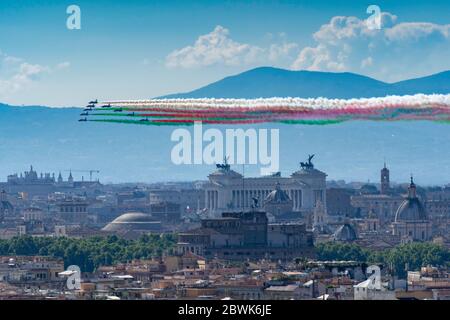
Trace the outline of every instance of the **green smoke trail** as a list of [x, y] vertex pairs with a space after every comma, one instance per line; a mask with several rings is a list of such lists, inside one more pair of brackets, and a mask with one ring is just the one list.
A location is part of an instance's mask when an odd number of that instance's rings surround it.
[[96, 122], [116, 123], [129, 124], [137, 124], [141, 125], [158, 126], [175, 126], [173, 125], [180, 126], [191, 126], [195, 123], [193, 122], [180, 123], [176, 122], [155, 122], [149, 121], [129, 120], [108, 119], [91, 119], [87, 121]]
[[100, 116], [117, 117], [127, 117], [125, 116], [132, 117], [139, 117], [139, 114], [133, 114], [135, 115], [120, 113], [91, 113], [93, 114], [89, 114], [89, 116]]
[[241, 120], [247, 120], [250, 118], [246, 117], [238, 117], [234, 118], [220, 117], [205, 117], [197, 116], [178, 118], [175, 114], [172, 118], [166, 115], [162, 115], [154, 114], [152, 116], [148, 116], [140, 114], [135, 114], [133, 115], [129, 114], [107, 113], [93, 113], [95, 114], [90, 114], [90, 116], [94, 116], [115, 117], [130, 117], [147, 118], [151, 119], [152, 118], [168, 118], [179, 119], [195, 121], [210, 120], [218, 121]]
[[344, 122], [348, 120], [346, 119], [330, 119], [326, 120], [282, 120], [278, 121], [279, 123], [288, 124], [294, 124], [313, 125], [327, 125], [343, 123]]

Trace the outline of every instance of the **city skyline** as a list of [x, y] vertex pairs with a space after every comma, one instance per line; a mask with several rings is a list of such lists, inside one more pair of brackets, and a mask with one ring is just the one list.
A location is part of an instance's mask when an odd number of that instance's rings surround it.
[[[105, 181], [101, 180], [101, 170], [80, 169], [56, 170], [47, 172], [37, 169], [31, 164], [28, 171], [25, 169], [15, 171], [0, 179], [0, 184], [22, 180], [25, 182], [35, 180], [47, 183], [80, 182], [98, 182], [106, 184], [131, 184], [148, 185], [170, 183], [186, 183], [203, 182], [207, 181], [207, 176], [196, 178], [198, 179], [174, 180], [136, 181]], [[327, 184], [345, 184], [349, 186], [353, 184], [357, 187], [359, 185], [364, 185], [366, 184], [377, 185], [381, 191], [383, 183], [379, 176], [379, 172], [376, 172], [377, 178], [373, 180], [369, 179], [365, 180], [339, 179], [330, 179], [328, 175], [326, 180]], [[230, 168], [246, 178], [261, 178], [270, 177], [273, 175], [263, 175], [259, 174], [253, 175], [243, 175], [242, 169], [242, 165], [230, 165]], [[403, 181], [392, 179], [389, 182], [391, 186], [405, 186], [409, 184], [410, 179], [414, 177], [414, 172], [410, 172], [409, 178]], [[280, 170], [280, 179], [284, 179], [288, 178], [302, 167], [299, 162], [298, 167], [290, 172], [282, 170], [288, 174], [283, 175]], [[450, 182], [441, 185], [437, 184], [420, 183], [421, 187], [445, 187], [450, 186]], [[386, 168], [390, 171], [391, 168], [385, 159], [380, 169]], [[209, 166], [212, 172], [217, 165]], [[221, 166], [224, 164], [217, 164]]]
[[165, 315], [196, 318], [278, 316], [280, 311], [301, 310], [311, 300], [450, 300], [450, 85], [450, 2], [446, 0], [378, 0], [373, 3], [362, 0], [74, 0], [0, 0], [0, 300], [33, 301], [143, 300], [147, 309], [161, 307]]

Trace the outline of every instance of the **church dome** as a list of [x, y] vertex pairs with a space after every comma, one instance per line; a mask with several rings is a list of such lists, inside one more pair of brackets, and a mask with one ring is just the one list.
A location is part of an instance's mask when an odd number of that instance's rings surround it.
[[102, 230], [105, 231], [115, 232], [126, 231], [149, 231], [158, 229], [160, 226], [160, 221], [155, 221], [151, 215], [137, 212], [129, 212], [131, 213], [126, 213], [118, 217], [114, 220], [106, 225]]
[[397, 210], [395, 217], [395, 222], [408, 221], [414, 221], [427, 220], [427, 216], [426, 211], [424, 207], [416, 195], [416, 187], [411, 177], [411, 183], [408, 189], [408, 198], [404, 200]]
[[418, 198], [410, 199], [408, 198], [402, 202], [398, 209], [396, 213], [395, 220], [396, 222], [403, 221], [426, 220], [427, 218], [426, 212], [423, 206]]
[[115, 223], [141, 223], [151, 221], [153, 221], [151, 216], [148, 214], [141, 213], [137, 212], [133, 212], [129, 213], [126, 213], [120, 216], [113, 221]]
[[353, 241], [357, 239], [357, 235], [355, 230], [354, 227], [349, 224], [344, 224], [338, 228], [334, 234], [334, 239], [338, 241]]
[[281, 189], [279, 183], [277, 183], [276, 189], [270, 192], [267, 196], [265, 200], [266, 203], [281, 203], [288, 202], [291, 200], [290, 199], [287, 193]]

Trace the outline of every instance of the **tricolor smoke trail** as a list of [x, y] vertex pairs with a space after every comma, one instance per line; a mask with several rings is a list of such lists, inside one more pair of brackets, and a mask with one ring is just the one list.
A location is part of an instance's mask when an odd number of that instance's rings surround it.
[[312, 98], [308, 99], [296, 98], [237, 99], [163, 99], [124, 101], [103, 101], [104, 106], [99, 105], [88, 112], [87, 121], [150, 125], [191, 125], [197, 121], [201, 121], [205, 124], [251, 124], [271, 122], [289, 124], [304, 124], [319, 125], [340, 123], [345, 121], [358, 120], [386, 121], [415, 120], [439, 121], [450, 124], [450, 95], [435, 94], [431, 95], [417, 94], [418, 95], [390, 96], [379, 98], [341, 99]]

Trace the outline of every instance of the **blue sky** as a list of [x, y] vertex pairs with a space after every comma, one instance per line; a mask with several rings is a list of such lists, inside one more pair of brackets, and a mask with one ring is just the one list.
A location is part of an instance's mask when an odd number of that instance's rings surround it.
[[[91, 98], [108, 99], [137, 99], [190, 90], [222, 78], [257, 66], [268, 65], [299, 70], [350, 71], [368, 75], [386, 81], [395, 81], [450, 69], [450, 31], [449, 22], [450, 2], [446, 1], [230, 1], [102, 1], [59, 1], [1, 0], [0, 8], [0, 102], [14, 104], [64, 106], [79, 105]], [[383, 28], [374, 32], [366, 32], [363, 21], [369, 17], [365, 9], [371, 4], [377, 4], [383, 13]], [[81, 30], [67, 30], [66, 25], [66, 8], [73, 3], [81, 8]]]

